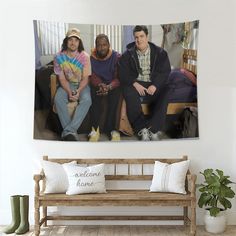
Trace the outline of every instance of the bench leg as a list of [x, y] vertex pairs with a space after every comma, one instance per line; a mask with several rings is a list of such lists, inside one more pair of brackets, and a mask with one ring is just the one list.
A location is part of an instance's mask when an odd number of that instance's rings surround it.
[[196, 209], [195, 202], [192, 202], [191, 205], [191, 215], [190, 230], [190, 234], [191, 236], [195, 236], [196, 234]]
[[42, 225], [45, 227], [47, 227], [47, 207], [43, 207], [43, 217], [45, 220], [44, 224]]
[[39, 236], [40, 232], [40, 210], [38, 206], [37, 205], [36, 203], [35, 206], [36, 204], [35, 208], [35, 212], [34, 216], [35, 220], [34, 233], [35, 236]]
[[187, 226], [188, 222], [187, 217], [188, 219], [188, 207], [183, 207], [184, 223], [184, 226]]

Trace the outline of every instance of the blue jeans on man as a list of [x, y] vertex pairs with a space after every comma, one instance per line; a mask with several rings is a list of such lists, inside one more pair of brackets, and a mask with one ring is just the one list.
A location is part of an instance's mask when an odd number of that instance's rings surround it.
[[[81, 92], [79, 98], [78, 104], [76, 108], [72, 117], [71, 118], [68, 110], [67, 105], [70, 101], [68, 99], [68, 95], [65, 90], [61, 87], [58, 88], [55, 97], [55, 104], [60, 121], [63, 128], [63, 131], [61, 135], [62, 138], [68, 135], [69, 134], [73, 134], [73, 135], [77, 134], [77, 130], [81, 125], [92, 103], [91, 98], [90, 91], [90, 87], [87, 85]], [[69, 83], [70, 87], [72, 91], [76, 90], [78, 88], [79, 84]]]

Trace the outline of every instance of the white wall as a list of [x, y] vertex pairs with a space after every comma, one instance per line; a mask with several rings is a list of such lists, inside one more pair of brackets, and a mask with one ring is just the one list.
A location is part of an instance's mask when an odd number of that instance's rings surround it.
[[[0, 80], [0, 203], [0, 224], [7, 224], [10, 220], [9, 196], [15, 194], [30, 194], [30, 211], [33, 212], [33, 193], [34, 189], [32, 177], [38, 168], [42, 155], [47, 154], [51, 156], [86, 157], [177, 157], [183, 154], [187, 154], [191, 160], [191, 168], [196, 173], [208, 167], [221, 168], [236, 182], [236, 174], [235, 170], [236, 162], [236, 89], [235, 67], [236, 63], [235, 32], [236, 25], [235, 16], [236, 7], [234, 0], [206, 0], [202, 1], [190, 0], [163, 1], [159, 0], [122, 0], [118, 1], [102, 0], [95, 4], [93, 0], [67, 0], [61, 1], [31, 0], [13, 1], [5, 1], [0, 11], [0, 48], [1, 53], [0, 60], [1, 69]], [[198, 87], [200, 130], [200, 139], [196, 141], [167, 141], [147, 143], [67, 143], [48, 141], [33, 140], [34, 88], [34, 54], [33, 19], [84, 23], [113, 24], [155, 24], [180, 22], [198, 19], [200, 20], [199, 48]], [[234, 208], [229, 211], [231, 224], [236, 224], [236, 199], [233, 200]], [[198, 214], [199, 223], [201, 223], [203, 211], [199, 209]], [[142, 14], [134, 14], [143, 11], [147, 11]], [[150, 4], [146, 8], [143, 4]]]

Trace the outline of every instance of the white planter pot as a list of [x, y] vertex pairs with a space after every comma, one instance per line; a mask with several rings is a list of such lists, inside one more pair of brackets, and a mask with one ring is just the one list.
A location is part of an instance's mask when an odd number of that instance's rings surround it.
[[221, 211], [216, 217], [210, 216], [210, 214], [209, 210], [206, 210], [205, 213], [204, 221], [205, 223], [205, 228], [207, 232], [214, 233], [221, 233], [225, 231], [226, 227], [226, 218], [225, 211]]

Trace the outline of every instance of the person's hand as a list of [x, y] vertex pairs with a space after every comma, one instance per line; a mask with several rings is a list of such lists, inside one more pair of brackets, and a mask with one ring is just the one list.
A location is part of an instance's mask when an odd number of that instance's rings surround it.
[[79, 100], [80, 91], [78, 90], [74, 90], [76, 91], [72, 91], [70, 95], [69, 93], [69, 101], [74, 102]]
[[147, 91], [147, 89], [137, 82], [134, 82], [133, 85], [139, 94], [141, 96], [145, 96]]
[[147, 92], [149, 95], [153, 95], [156, 91], [157, 90], [156, 86], [152, 85], [150, 85], [147, 90]]
[[103, 95], [107, 95], [108, 94], [108, 90], [109, 90], [107, 85], [106, 84], [102, 84]]
[[96, 90], [96, 95], [101, 96], [102, 96], [103, 92], [103, 90], [101, 86], [100, 87], [99, 85], [98, 90]]
[[102, 83], [101, 82], [98, 86], [98, 90], [96, 92], [97, 95], [100, 96], [106, 96], [108, 93], [109, 88], [108, 87], [106, 84]]

